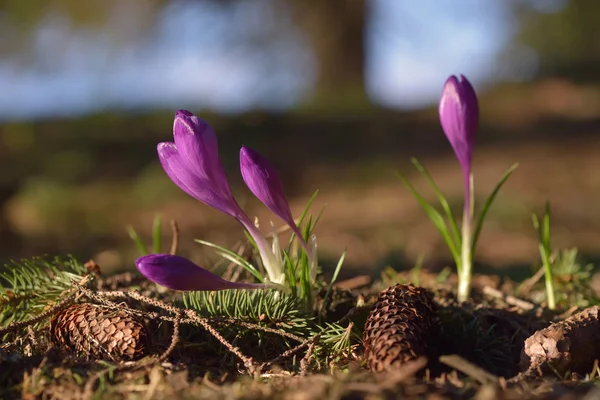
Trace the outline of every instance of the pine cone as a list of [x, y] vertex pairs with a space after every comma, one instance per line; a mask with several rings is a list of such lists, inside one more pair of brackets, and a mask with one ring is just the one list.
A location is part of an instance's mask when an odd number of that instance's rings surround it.
[[582, 311], [562, 321], [553, 324], [536, 332], [526, 340], [521, 359], [521, 365], [522, 370], [534, 371], [538, 370], [543, 373], [557, 373], [562, 375], [568, 371], [584, 374], [592, 371], [595, 360], [600, 358], [600, 309], [597, 305]]
[[366, 322], [364, 334], [365, 357], [367, 361], [367, 367], [372, 371], [378, 372], [397, 367], [408, 361], [414, 360], [421, 356], [429, 356], [428, 340], [439, 333], [439, 321], [436, 307], [433, 301], [433, 294], [425, 289], [411, 284], [405, 285], [398, 284], [381, 292]]
[[73, 304], [53, 317], [50, 328], [53, 341], [57, 344], [69, 348], [74, 351], [83, 353], [88, 357], [117, 361], [122, 360], [131, 360], [143, 357], [148, 351], [150, 337], [144, 325], [125, 312], [94, 304], [86, 303], [84, 304]]

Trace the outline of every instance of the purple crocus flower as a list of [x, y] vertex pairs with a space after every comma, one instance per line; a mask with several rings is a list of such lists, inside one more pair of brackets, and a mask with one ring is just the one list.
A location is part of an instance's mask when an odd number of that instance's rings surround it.
[[237, 219], [243, 213], [233, 196], [226, 176], [218, 155], [218, 147], [216, 135], [208, 124], [186, 110], [177, 110], [174, 122], [174, 142], [167, 142], [159, 143], [157, 147], [159, 158], [164, 169], [173, 182], [185, 192], [200, 201]]
[[475, 134], [477, 130], [479, 117], [478, 102], [476, 94], [470, 82], [461, 74], [460, 79], [455, 76], [449, 77], [445, 84], [439, 105], [439, 114], [442, 127], [454, 151], [461, 166], [465, 187], [465, 211], [467, 214], [467, 218], [470, 218], [471, 196], [471, 187], [470, 183], [472, 159], [472, 154]]
[[150, 254], [138, 258], [135, 263], [138, 270], [149, 280], [173, 290], [186, 291], [213, 291], [231, 289], [263, 289], [267, 287], [265, 284], [259, 284], [232, 282], [225, 280], [218, 276], [200, 267], [191, 261], [183, 257], [169, 254]]
[[270, 280], [277, 283], [281, 282], [284, 277], [281, 265], [277, 260], [267, 240], [240, 207], [233, 197], [227, 178], [219, 158], [217, 138], [214, 132], [207, 123], [186, 110], [178, 110], [175, 116], [173, 129], [174, 135], [174, 142], [167, 142], [159, 143], [157, 149], [160, 161], [165, 171], [172, 181], [187, 194], [204, 203], [235, 218], [250, 234], [254, 238]]
[[289, 204], [285, 196], [282, 185], [274, 168], [268, 160], [255, 150], [251, 148], [243, 146], [240, 151], [240, 168], [243, 179], [249, 189], [268, 209], [284, 221], [295, 234], [306, 251], [309, 258], [312, 256], [308, 246], [295, 222], [290, 209]]

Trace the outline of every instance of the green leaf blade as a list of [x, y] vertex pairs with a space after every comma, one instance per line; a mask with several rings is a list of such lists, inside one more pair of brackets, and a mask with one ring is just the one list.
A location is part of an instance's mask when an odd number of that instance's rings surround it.
[[516, 163], [507, 169], [486, 200], [483, 206], [478, 215], [476, 222], [475, 229], [473, 234], [473, 238], [471, 244], [471, 254], [475, 254], [476, 245], [480, 235], [484, 220], [489, 210], [499, 191], [518, 166], [520, 164]]

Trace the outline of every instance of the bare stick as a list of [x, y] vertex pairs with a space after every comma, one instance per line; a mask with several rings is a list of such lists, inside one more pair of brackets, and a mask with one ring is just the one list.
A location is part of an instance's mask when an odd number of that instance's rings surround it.
[[504, 294], [500, 291], [489, 286], [485, 286], [483, 289], [483, 293], [492, 297], [502, 300], [508, 304], [518, 307], [526, 311], [531, 311], [536, 307], [533, 303], [517, 298], [513, 296]]
[[181, 319], [181, 312], [176, 317], [174, 321], [173, 332], [170, 345], [157, 360], [157, 362], [162, 362], [166, 360], [173, 351], [179, 342], [180, 338], [179, 334], [179, 330]]
[[315, 349], [317, 341], [312, 341], [308, 346], [308, 348], [305, 355], [301, 360], [300, 365], [300, 375], [302, 376], [306, 376], [307, 374], [311, 359]]
[[518, 289], [517, 292], [518, 295], [522, 295], [529, 292], [534, 285], [544, 276], [545, 271], [544, 267], [541, 267], [535, 274], [523, 282]]
[[256, 372], [257, 368], [254, 363], [252, 358], [246, 356], [242, 353], [238, 347], [234, 346], [230, 343], [215, 329], [208, 323], [206, 319], [200, 317], [192, 310], [186, 310], [185, 313], [188, 317], [198, 323], [232, 353], [238, 357], [244, 364], [249, 373], [252, 374]]
[[473, 364], [468, 361], [457, 355], [444, 355], [439, 358], [440, 362], [441, 362], [461, 372], [462, 372], [476, 380], [482, 384], [498, 384], [498, 377]]
[[291, 333], [290, 333], [272, 328], [263, 326], [256, 324], [247, 322], [231, 317], [215, 317], [207, 319], [218, 324], [225, 324], [223, 323], [236, 324], [245, 327], [249, 329], [261, 331], [276, 334], [280, 336], [286, 337], [299, 342], [303, 342], [305, 339]]

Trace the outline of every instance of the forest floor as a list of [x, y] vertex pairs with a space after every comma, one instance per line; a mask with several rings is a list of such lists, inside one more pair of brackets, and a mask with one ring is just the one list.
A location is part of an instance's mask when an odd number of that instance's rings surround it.
[[[346, 326], [348, 339], [342, 348], [319, 347], [319, 335], [308, 335], [303, 338], [285, 337], [267, 332], [259, 338], [240, 331], [243, 319], [204, 319], [175, 308], [176, 300], [173, 295], [131, 274], [124, 274], [99, 280], [86, 288], [77, 285], [76, 302], [118, 308], [144, 321], [152, 339], [145, 357], [132, 362], [91, 355], [93, 351], [73, 351], [73, 342], [57, 340], [49, 327], [22, 329], [3, 342], [0, 348], [0, 398], [47, 399], [165, 399], [397, 399], [600, 399], [600, 370], [598, 366], [600, 323], [598, 313], [596, 296], [589, 288], [590, 275], [576, 268], [557, 277], [560, 310], [551, 311], [545, 308], [543, 285], [538, 274], [521, 283], [493, 275], [476, 275], [472, 299], [465, 303], [457, 303], [453, 290], [456, 286], [456, 276], [445, 271], [438, 273], [416, 270], [401, 272], [388, 270], [377, 282], [365, 275], [338, 282], [323, 314], [326, 320]], [[365, 322], [382, 289], [408, 281], [429, 289], [434, 295], [436, 317], [440, 320], [441, 330], [420, 344], [436, 350], [434, 360], [431, 352], [421, 354], [416, 343], [409, 361], [394, 365], [384, 372], [370, 372], [365, 361], [362, 339]], [[535, 360], [524, 355], [525, 340], [538, 332], [545, 338], [540, 343], [548, 353]], [[262, 315], [257, 323], [264, 328], [282, 329], [280, 323]], [[587, 308], [587, 316], [582, 323], [576, 313]], [[546, 337], [555, 338], [554, 346], [544, 341]], [[537, 351], [534, 345], [529, 345], [529, 356]], [[576, 322], [559, 324], [564, 320]]]

